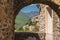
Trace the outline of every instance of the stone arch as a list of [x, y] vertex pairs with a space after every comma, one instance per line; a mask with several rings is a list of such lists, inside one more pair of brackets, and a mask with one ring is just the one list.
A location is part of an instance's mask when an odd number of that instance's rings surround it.
[[17, 15], [20, 10], [24, 7], [31, 4], [35, 4], [38, 3], [36, 4], [40, 3], [48, 5], [56, 12], [59, 17], [60, 15], [59, 11], [60, 11], [59, 7], [60, 6], [55, 3], [51, 1], [40, 0], [36, 1], [38, 0], [23, 0], [25, 1], [21, 0], [22, 1], [16, 0], [14, 3], [14, 12], [15, 14], [13, 15]]
[[51, 1], [43, 0], [37, 0], [39, 1], [35, 0], [1, 0], [0, 3], [0, 32], [1, 36], [0, 34], [0, 40], [14, 40], [14, 24], [17, 13], [18, 15], [19, 10], [25, 6], [32, 4], [39, 3], [47, 4], [48, 5], [54, 10], [55, 10], [55, 11], [58, 15], [59, 17], [60, 15], [59, 11], [60, 13], [60, 9], [58, 9], [59, 7], [59, 5]]
[[16, 18], [16, 16], [21, 9], [26, 6], [32, 4], [37, 4], [35, 3], [40, 4], [38, 3], [44, 4], [49, 6], [55, 11], [59, 18], [60, 16], [60, 12], [59, 5], [58, 5], [55, 3], [51, 1], [46, 1], [40, 0], [36, 1], [38, 0], [27, 0], [19, 2], [19, 1], [20, 0], [14, 2], [15, 5], [14, 6], [14, 18]]

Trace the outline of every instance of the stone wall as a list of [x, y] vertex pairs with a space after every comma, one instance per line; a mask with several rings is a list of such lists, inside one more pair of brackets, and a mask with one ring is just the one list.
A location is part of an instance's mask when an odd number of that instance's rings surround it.
[[59, 5], [60, 5], [60, 0], [51, 0], [54, 2]]
[[39, 23], [40, 27], [39, 32], [41, 33], [45, 33], [45, 6], [47, 6], [43, 4], [39, 4], [41, 5], [39, 6], [41, 10], [40, 11], [39, 18], [39, 22], [40, 24]]
[[14, 34], [14, 23], [13, 18], [14, 20], [13, 15], [13, 0], [0, 0], [0, 40], [14, 40], [14, 36], [13, 38]]
[[59, 18], [57, 14], [55, 13], [57, 12], [53, 12], [53, 30], [54, 40], [60, 40], [60, 29], [59, 22]]

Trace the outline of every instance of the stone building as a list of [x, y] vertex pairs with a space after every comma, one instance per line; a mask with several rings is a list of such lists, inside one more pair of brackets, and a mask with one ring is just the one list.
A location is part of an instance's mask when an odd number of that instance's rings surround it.
[[[45, 39], [48, 40], [58, 40], [56, 39], [60, 40], [59, 33], [60, 35], [59, 28], [60, 28], [59, 23], [59, 18], [56, 13], [57, 12], [55, 12], [47, 5], [40, 4], [39, 8], [40, 7], [41, 8], [40, 15], [38, 15], [32, 18], [33, 23], [34, 22], [38, 22], [37, 23], [36, 25], [40, 27], [38, 27], [39, 29], [39, 33], [45, 33]], [[56, 25], [55, 26], [55, 24], [56, 24]]]
[[59, 18], [56, 13], [56, 12], [53, 11], [49, 6], [45, 6], [45, 31], [46, 35], [45, 38], [47, 40], [58, 40], [56, 39], [60, 40], [60, 35], [59, 37], [60, 32], [58, 31], [60, 30], [59, 27], [60, 29], [59, 22]]

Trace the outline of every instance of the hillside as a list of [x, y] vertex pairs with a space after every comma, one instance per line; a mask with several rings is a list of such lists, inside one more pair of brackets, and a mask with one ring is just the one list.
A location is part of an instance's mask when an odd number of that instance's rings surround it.
[[30, 18], [31, 18], [39, 14], [39, 12], [35, 11], [30, 11], [32, 12], [24, 13], [24, 14]]
[[26, 24], [29, 19], [36, 15], [38, 15], [38, 12], [35, 12], [33, 11], [28, 13], [20, 12], [19, 15], [17, 15], [15, 22], [16, 23], [15, 26], [16, 30], [20, 30], [22, 27], [23, 26]]

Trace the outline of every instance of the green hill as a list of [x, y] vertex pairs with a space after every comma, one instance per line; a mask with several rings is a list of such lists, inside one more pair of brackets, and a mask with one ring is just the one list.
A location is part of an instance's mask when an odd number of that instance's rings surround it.
[[28, 13], [21, 12], [16, 16], [15, 23], [15, 29], [18, 30], [22, 30], [24, 25], [29, 21], [29, 19], [36, 15], [38, 15], [38, 12], [33, 11]]
[[15, 24], [16, 22], [15, 26], [16, 30], [20, 30], [21, 27], [26, 24], [29, 19], [29, 17], [25, 15], [25, 14], [20, 12], [18, 16], [16, 17]]

